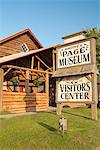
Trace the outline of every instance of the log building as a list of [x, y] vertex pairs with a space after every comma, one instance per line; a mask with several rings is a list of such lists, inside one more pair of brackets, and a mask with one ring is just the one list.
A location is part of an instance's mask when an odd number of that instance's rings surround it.
[[[56, 69], [56, 46], [54, 46], [46, 48], [41, 44], [35, 36], [30, 30], [31, 29], [26, 29], [22, 31], [4, 39], [0, 41], [0, 109], [2, 110], [9, 111], [15, 113], [34, 111], [44, 111], [48, 110], [48, 106], [50, 105], [55, 106], [55, 80], [56, 79], [52, 78], [52, 75]], [[84, 34], [81, 32], [65, 37], [64, 38], [64, 43], [68, 43], [73, 41], [71, 40], [76, 40], [85, 38]], [[85, 105], [84, 103], [80, 104], [72, 103], [67, 103], [67, 105], [72, 107]]]
[[54, 100], [53, 101], [49, 101], [49, 99], [54, 99], [54, 88], [55, 85], [53, 79], [51, 81], [51, 78], [52, 74], [55, 69], [54, 57], [55, 57], [54, 51], [54, 47], [45, 48], [38, 40], [29, 29], [27, 29], [11, 36], [0, 41], [0, 107], [4, 110], [13, 112], [18, 113], [18, 112], [37, 111], [45, 111], [48, 109], [49, 103], [54, 103]]

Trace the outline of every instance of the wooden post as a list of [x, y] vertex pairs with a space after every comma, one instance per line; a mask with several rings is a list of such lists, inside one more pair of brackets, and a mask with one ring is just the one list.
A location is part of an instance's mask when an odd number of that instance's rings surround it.
[[3, 82], [4, 74], [4, 70], [0, 68], [0, 110], [2, 110], [3, 106], [3, 102], [2, 104], [3, 98]]
[[58, 100], [58, 86], [60, 79], [60, 78], [56, 80], [56, 98], [57, 110], [56, 111], [57, 115], [61, 115], [62, 113], [62, 103], [59, 103]]
[[53, 48], [52, 52], [52, 56], [53, 68], [53, 73], [55, 70], [55, 50]]
[[97, 102], [98, 98], [97, 87], [97, 75], [98, 74], [94, 73], [92, 75], [92, 104], [91, 104], [92, 118], [93, 120], [97, 120]]
[[40, 61], [38, 59], [38, 70], [40, 70]]
[[97, 74], [96, 59], [96, 39], [92, 38], [91, 41], [91, 51], [92, 55], [91, 53], [92, 59], [92, 64], [96, 65], [95, 66], [95, 70], [93, 74], [91, 75], [92, 77], [92, 104], [91, 104], [92, 118], [93, 120], [97, 120], [97, 102], [98, 98], [97, 93]]
[[25, 86], [25, 92], [28, 93], [30, 92], [29, 87], [29, 70], [26, 71], [26, 75]]
[[57, 115], [61, 115], [62, 113], [62, 104], [61, 103], [57, 103]]
[[31, 65], [31, 69], [35, 68], [34, 67], [34, 56], [32, 56]]
[[48, 108], [49, 106], [49, 75], [50, 74], [46, 73], [46, 77], [45, 88], [46, 93], [48, 101]]

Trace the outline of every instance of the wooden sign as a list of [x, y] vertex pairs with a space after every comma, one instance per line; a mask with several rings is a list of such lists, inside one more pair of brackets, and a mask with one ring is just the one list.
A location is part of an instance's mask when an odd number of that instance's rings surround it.
[[57, 78], [56, 83], [56, 94], [57, 110], [62, 110], [60, 109], [61, 103], [70, 102], [87, 102], [91, 103], [92, 115], [92, 119], [98, 120], [97, 119], [97, 79], [96, 68], [97, 70], [96, 63], [96, 42], [95, 38], [88, 38], [81, 40], [67, 44], [58, 45], [57, 49], [56, 62], [56, 70], [53, 76]]
[[78, 76], [77, 77], [73, 76], [74, 77], [65, 77], [60, 81], [58, 82], [57, 89], [58, 87], [57, 91], [58, 89], [57, 101], [60, 102], [81, 102], [85, 101], [86, 103], [86, 101], [91, 102], [92, 100], [92, 87], [91, 83], [86, 77], [82, 77]]
[[95, 39], [90, 39], [86, 40], [87, 39], [83, 40], [82, 40], [78, 42], [68, 44], [64, 44], [57, 47], [57, 62], [56, 60], [57, 69], [59, 69], [71, 67], [83, 65], [85, 65], [89, 64], [94, 63], [93, 61], [94, 57], [93, 54], [94, 56], [94, 51], [93, 46], [94, 42], [92, 41]]

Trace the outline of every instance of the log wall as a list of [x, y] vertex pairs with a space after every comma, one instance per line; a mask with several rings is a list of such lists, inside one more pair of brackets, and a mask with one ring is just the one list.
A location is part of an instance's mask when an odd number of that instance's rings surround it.
[[44, 111], [46, 111], [48, 108], [48, 100], [46, 94], [47, 93], [35, 93], [37, 94], [30, 93], [28, 94], [24, 93], [8, 92], [3, 92], [3, 110], [15, 113], [26, 112]]

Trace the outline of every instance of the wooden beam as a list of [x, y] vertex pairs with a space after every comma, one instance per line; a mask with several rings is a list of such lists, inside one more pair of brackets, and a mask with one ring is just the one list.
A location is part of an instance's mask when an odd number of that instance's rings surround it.
[[36, 55], [34, 56], [46, 67], [51, 71], [52, 71], [50, 67], [45, 63], [43, 63], [45, 62]]
[[4, 71], [4, 76], [11, 71], [12, 68], [9, 68], [5, 73]]
[[35, 68], [34, 67], [34, 56], [32, 56], [31, 65], [31, 69]]
[[46, 73], [50, 74], [54, 74], [52, 72], [48, 72], [46, 71], [33, 69], [21, 67], [10, 65], [5, 65], [1, 67], [4, 68], [14, 68], [14, 69], [27, 71], [28, 70], [31, 72], [35, 72], [42, 73], [46, 74]]
[[2, 110], [3, 106], [3, 86], [4, 74], [4, 70], [0, 68], [0, 110]]
[[21, 67], [10, 65], [5, 65], [1, 67], [4, 68], [13, 68], [19, 70], [25, 70], [23, 71], [31, 70], [28, 68]]

